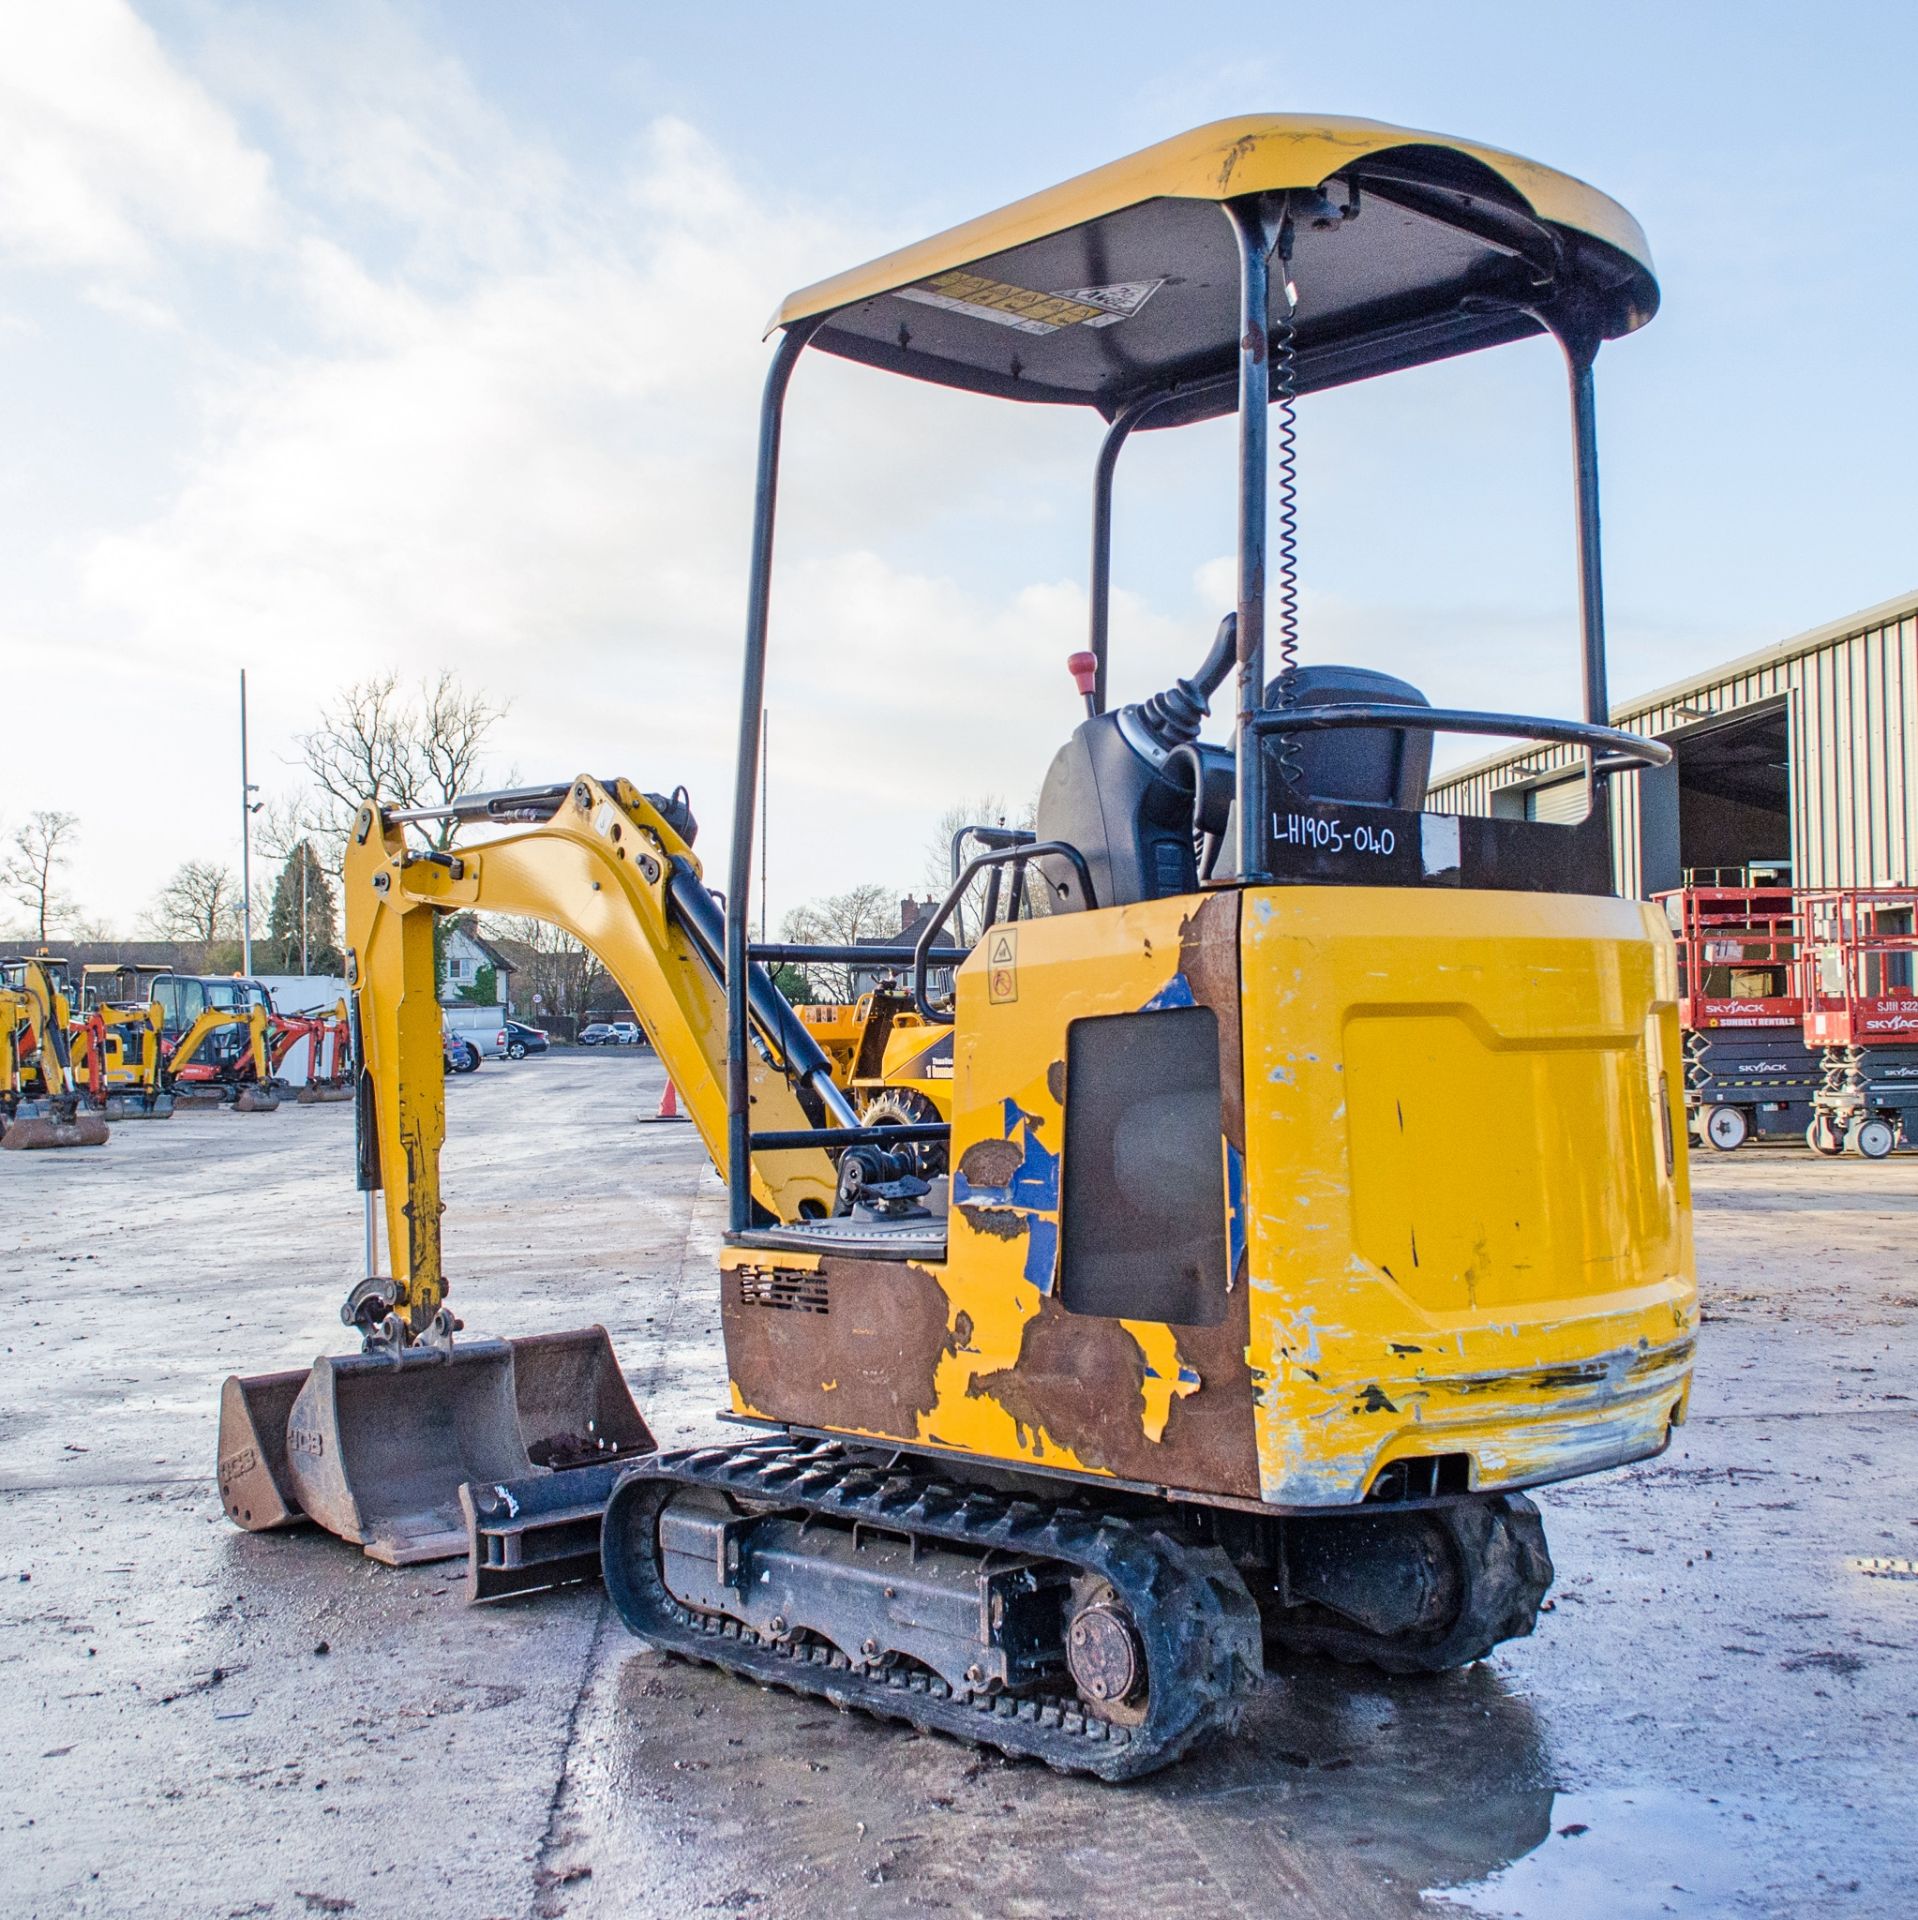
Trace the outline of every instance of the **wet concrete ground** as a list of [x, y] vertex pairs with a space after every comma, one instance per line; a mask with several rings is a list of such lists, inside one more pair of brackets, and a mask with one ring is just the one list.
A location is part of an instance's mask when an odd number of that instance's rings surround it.
[[[1662, 1461], [1541, 1495], [1560, 1581], [1538, 1634], [1464, 1674], [1400, 1683], [1309, 1664], [1276, 1677], [1239, 1737], [1132, 1788], [1090, 1786], [658, 1658], [628, 1637], [594, 1590], [468, 1611], [454, 1566], [393, 1572], [316, 1533], [244, 1536], [224, 1522], [211, 1484], [219, 1378], [302, 1363], [344, 1345], [335, 1310], [359, 1260], [348, 1108], [286, 1108], [271, 1116], [207, 1115], [118, 1127], [107, 1150], [0, 1157], [0, 1914], [46, 1916], [751, 1916], [942, 1914], [1402, 1916], [1881, 1915], [1918, 1911], [1918, 1158], [1871, 1165], [1772, 1148], [1697, 1163], [1699, 1257], [1707, 1311], [1692, 1423]], [[722, 1388], [712, 1270], [721, 1198], [690, 1129], [642, 1125], [660, 1085], [652, 1060], [619, 1053], [494, 1064], [450, 1087], [447, 1247], [461, 1309], [474, 1328], [510, 1333], [603, 1320], [662, 1439], [708, 1434]]]

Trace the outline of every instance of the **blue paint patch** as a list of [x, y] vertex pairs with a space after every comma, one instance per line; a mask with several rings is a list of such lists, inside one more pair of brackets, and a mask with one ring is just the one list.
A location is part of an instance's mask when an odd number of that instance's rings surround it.
[[1050, 1294], [1054, 1283], [1059, 1225], [1055, 1219], [1034, 1215], [1030, 1219], [1023, 1277], [1043, 1294]]
[[1023, 1159], [1002, 1195], [1003, 1203], [1021, 1208], [1056, 1212], [1059, 1203], [1060, 1171], [1058, 1153], [1045, 1148], [1039, 1137], [1042, 1118], [1021, 1108], [1009, 1097], [1003, 1103], [1005, 1136], [1010, 1142], [1023, 1127]]
[[1200, 1383], [1200, 1376], [1195, 1370], [1182, 1365], [1178, 1370], [1178, 1383], [1197, 1387]]
[[1244, 1185], [1244, 1161], [1241, 1151], [1225, 1142], [1228, 1219], [1228, 1273], [1235, 1277], [1238, 1273], [1246, 1255], [1246, 1231]]
[[956, 1205], [978, 1204], [1013, 1208], [1027, 1215], [1028, 1229], [1024, 1277], [1044, 1294], [1052, 1289], [1057, 1250], [1060, 1179], [1060, 1156], [1040, 1141], [1041, 1116], [1028, 1112], [1010, 1098], [1003, 1101], [1004, 1138], [1021, 1141], [1022, 1159], [1007, 1183], [997, 1186], [975, 1186], [956, 1168], [952, 1178], [952, 1202]]
[[1150, 1011], [1181, 1007], [1191, 1007], [1197, 1004], [1189, 981], [1182, 970], [1176, 973], [1161, 991], [1145, 1003], [1140, 1011]]

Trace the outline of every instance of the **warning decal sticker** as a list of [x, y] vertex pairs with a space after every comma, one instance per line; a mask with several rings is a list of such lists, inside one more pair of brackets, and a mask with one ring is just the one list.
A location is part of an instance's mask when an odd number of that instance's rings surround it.
[[901, 299], [1005, 326], [1030, 335], [1045, 336], [1076, 325], [1095, 328], [1113, 325], [1139, 311], [1163, 283], [1163, 279], [1123, 283], [1047, 293], [996, 282], [968, 272], [956, 270], [937, 275], [922, 284], [897, 290]]
[[1017, 1001], [1017, 933], [1014, 927], [1000, 927], [988, 933], [988, 1004], [1009, 1004]]

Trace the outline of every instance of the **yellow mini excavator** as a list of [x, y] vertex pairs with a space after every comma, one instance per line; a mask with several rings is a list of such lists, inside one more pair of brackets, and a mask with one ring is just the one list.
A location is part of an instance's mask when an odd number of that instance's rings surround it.
[[162, 972], [151, 985], [162, 1014], [163, 1081], [177, 1111], [233, 1110], [242, 1112], [273, 1112], [280, 1103], [272, 1072], [272, 1008], [261, 984], [232, 976], [196, 976]]
[[[462, 800], [449, 811], [495, 837], [424, 851], [376, 795], [358, 813], [344, 872], [369, 1264], [343, 1309], [364, 1350], [225, 1388], [219, 1475], [228, 1512], [251, 1527], [307, 1516], [393, 1560], [450, 1550], [461, 1482], [482, 1596], [602, 1571], [621, 1618], [655, 1647], [1106, 1779], [1146, 1773], [1232, 1721], [1274, 1644], [1410, 1672], [1457, 1666], [1530, 1629], [1553, 1572], [1530, 1488], [1657, 1455], [1686, 1411], [1696, 1324], [1673, 947], [1660, 915], [1613, 892], [1611, 795], [1668, 749], [1607, 726], [1592, 368], [1600, 344], [1644, 325], [1658, 301], [1643, 234], [1622, 207], [1582, 183], [1489, 146], [1367, 122], [1263, 115], [1204, 127], [792, 296], [781, 308], [763, 406], [726, 909], [701, 878], [686, 800], [599, 778]], [[1046, 771], [1035, 823], [970, 858], [906, 955], [754, 944], [748, 926], [780, 429], [790, 377], [810, 350], [979, 394], [1097, 414], [1087, 707]], [[599, 1332], [467, 1339], [447, 1304], [438, 1173], [444, 1111], [431, 931], [439, 916], [475, 909], [552, 919], [591, 946], [633, 1002], [729, 1190], [720, 1297], [735, 1441], [682, 1452], [656, 1449]], [[1401, 678], [1303, 657], [1297, 620], [1294, 407], [1324, 389], [1543, 334], [1562, 348], [1571, 390], [1584, 714], [1571, 720], [1440, 707]], [[1115, 705], [1106, 689], [1111, 482], [1130, 434], [1236, 417], [1237, 601], [1192, 678]], [[914, 1011], [952, 1042], [946, 1115], [906, 1126], [866, 1125], [765, 967], [811, 960], [909, 967]], [[1590, 810], [1576, 825], [1426, 811], [1431, 742], [1441, 732], [1564, 742], [1582, 750]], [[994, 873], [1007, 880], [979, 937], [946, 944], [954, 910]], [[1226, 738], [1201, 737], [1214, 695], [1231, 684]], [[913, 1154], [942, 1147], [950, 1184], [925, 1179]], [[1284, 479], [1268, 516], [1271, 442]]]
[[102, 1145], [111, 1137], [105, 1118], [88, 1105], [74, 1063], [71, 1039], [72, 1008], [66, 961], [42, 954], [0, 962], [0, 1074], [0, 1119], [5, 1122], [0, 1148], [23, 1150]]
[[109, 1120], [171, 1117], [174, 1099], [165, 1083], [162, 1045], [163, 1009], [153, 993], [154, 981], [167, 970], [156, 965], [101, 963], [81, 967], [82, 1008], [72, 1030], [72, 1042], [90, 1103]]

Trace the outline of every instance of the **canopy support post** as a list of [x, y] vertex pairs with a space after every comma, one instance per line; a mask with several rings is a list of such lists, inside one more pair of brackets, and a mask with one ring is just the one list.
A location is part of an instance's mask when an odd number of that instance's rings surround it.
[[1607, 725], [1610, 721], [1603, 596], [1594, 372], [1597, 344], [1561, 335], [1570, 377], [1573, 428], [1582, 661], [1585, 719], [1594, 725]]
[[1093, 695], [1093, 711], [1106, 712], [1111, 576], [1112, 495], [1118, 457], [1133, 430], [1167, 398], [1163, 395], [1149, 395], [1128, 405], [1113, 418], [1101, 443], [1094, 471], [1091, 554], [1089, 574], [1089, 623], [1088, 646], [1097, 663]]
[[1239, 477], [1237, 620], [1236, 810], [1238, 869], [1241, 880], [1253, 884], [1269, 878], [1264, 865], [1266, 814], [1264, 748], [1253, 725], [1262, 707], [1265, 678], [1264, 641], [1270, 379], [1269, 261], [1284, 214], [1284, 196], [1254, 196], [1227, 202], [1224, 209], [1234, 228], [1240, 255], [1240, 321], [1238, 377]]
[[794, 366], [820, 321], [814, 320], [790, 326], [782, 334], [765, 382], [760, 419], [739, 732], [725, 920], [725, 974], [727, 998], [727, 1175], [730, 1231], [743, 1232], [751, 1226], [750, 1079], [748, 986], [749, 904], [765, 676], [779, 453], [784, 399]]

